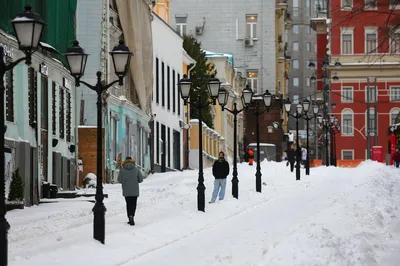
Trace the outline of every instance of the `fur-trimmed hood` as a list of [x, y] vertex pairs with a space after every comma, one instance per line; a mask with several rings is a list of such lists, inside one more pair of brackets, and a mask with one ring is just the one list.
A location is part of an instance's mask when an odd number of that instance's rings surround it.
[[129, 170], [133, 169], [136, 165], [136, 163], [135, 159], [127, 159], [122, 163], [122, 167], [125, 169]]

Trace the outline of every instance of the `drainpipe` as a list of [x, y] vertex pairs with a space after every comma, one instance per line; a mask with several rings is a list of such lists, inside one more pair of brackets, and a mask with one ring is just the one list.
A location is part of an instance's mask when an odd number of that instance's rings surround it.
[[[187, 140], [186, 155], [186, 164], [187, 162], [186, 168], [189, 169], [189, 162], [190, 144], [190, 129], [187, 129], [187, 137], [186, 142]], [[188, 76], [188, 78], [190, 78], [190, 74], [191, 72], [195, 67], [197, 63], [195, 61], [193, 65], [190, 69], [189, 69], [187, 74]], [[188, 107], [188, 114], [186, 123], [189, 125], [190, 117], [190, 107]], [[199, 126], [201, 126], [200, 124]], [[199, 137], [201, 137], [200, 135]]]

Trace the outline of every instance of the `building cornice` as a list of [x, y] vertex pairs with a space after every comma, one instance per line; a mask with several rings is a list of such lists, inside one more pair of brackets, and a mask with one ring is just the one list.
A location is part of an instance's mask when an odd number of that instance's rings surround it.
[[148, 115], [142, 110], [124, 97], [123, 98], [114, 96], [115, 95], [110, 95], [108, 99], [108, 103], [113, 104], [120, 107], [124, 107], [134, 112], [139, 115], [147, 121], [145, 122], [149, 122], [150, 120], [150, 116]]

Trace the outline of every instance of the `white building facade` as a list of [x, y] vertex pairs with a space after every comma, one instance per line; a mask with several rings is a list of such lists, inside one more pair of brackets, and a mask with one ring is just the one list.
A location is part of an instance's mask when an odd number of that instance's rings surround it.
[[152, 101], [153, 123], [153, 148], [154, 172], [164, 172], [174, 170], [181, 170], [183, 163], [183, 138], [184, 118], [185, 112], [183, 102], [180, 96], [178, 88], [178, 83], [182, 76], [183, 57], [182, 46], [183, 40], [179, 34], [154, 13], [153, 14], [152, 28], [154, 69], [153, 73], [154, 81]]

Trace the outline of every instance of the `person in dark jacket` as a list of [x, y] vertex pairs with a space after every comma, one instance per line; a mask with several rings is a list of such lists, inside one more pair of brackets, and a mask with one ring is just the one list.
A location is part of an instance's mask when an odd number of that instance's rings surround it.
[[217, 197], [219, 191], [219, 200], [223, 200], [225, 195], [227, 177], [229, 174], [230, 169], [229, 168], [229, 164], [225, 159], [224, 154], [225, 153], [221, 151], [219, 154], [219, 158], [218, 160], [214, 162], [212, 169], [213, 175], [215, 178], [214, 185], [214, 189], [212, 194], [212, 198], [210, 202], [210, 203], [214, 203]]
[[290, 165], [290, 169], [292, 173], [294, 171], [295, 157], [295, 151], [293, 147], [291, 147], [288, 151], [288, 161]]
[[140, 169], [136, 165], [136, 161], [130, 157], [127, 157], [125, 161], [122, 163], [122, 167], [119, 172], [118, 178], [118, 182], [122, 184], [122, 193], [125, 198], [126, 202], [126, 206], [128, 219], [128, 224], [135, 225], [134, 218], [136, 211], [137, 204], [137, 200], [139, 196], [139, 183], [143, 183], [143, 177]]
[[395, 165], [396, 168], [399, 168], [400, 162], [400, 153], [398, 149], [396, 149], [396, 153], [395, 151], [393, 158]]

